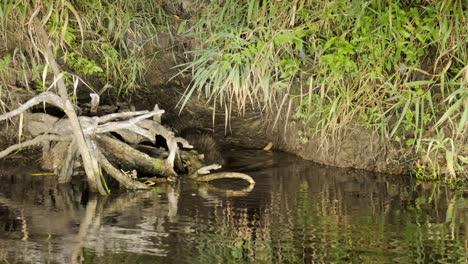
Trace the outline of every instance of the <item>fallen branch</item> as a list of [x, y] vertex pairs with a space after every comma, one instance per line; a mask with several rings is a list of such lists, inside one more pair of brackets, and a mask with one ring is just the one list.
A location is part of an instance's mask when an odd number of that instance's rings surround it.
[[99, 170], [97, 159], [90, 150], [91, 146], [86, 143], [91, 141], [86, 139], [81, 127], [76, 113], [73, 106], [68, 97], [68, 92], [64, 81], [62, 72], [54, 56], [52, 45], [48, 35], [39, 19], [33, 15], [32, 16], [31, 21], [33, 21], [32, 26], [38, 36], [39, 44], [42, 47], [35, 46], [44, 56], [45, 59], [50, 66], [55, 77], [57, 94], [58, 93], [63, 103], [62, 108], [69, 119], [73, 134], [76, 140], [77, 147], [83, 161], [83, 166], [85, 170], [89, 187], [92, 192], [98, 192], [103, 195], [108, 193], [100, 183]]
[[[125, 121], [111, 122], [95, 127], [88, 127], [84, 129], [83, 129], [85, 134], [105, 133], [108, 132], [115, 131], [123, 129], [127, 129], [135, 126], [137, 123], [142, 121], [155, 115], [160, 115], [164, 113], [164, 110], [158, 110], [156, 111], [152, 111]], [[102, 121], [98, 118], [94, 117], [93, 119], [96, 119], [95, 123], [102, 123]], [[102, 118], [105, 120], [106, 115]]]
[[150, 111], [145, 110], [143, 111], [130, 112], [114, 113], [110, 114], [99, 117], [97, 117], [98, 119], [98, 123], [104, 123], [108, 122], [112, 120], [130, 117], [136, 116], [148, 113]]
[[221, 168], [222, 166], [218, 164], [213, 164], [206, 166], [199, 169], [198, 168], [197, 175], [204, 175], [209, 174], [211, 170], [216, 170]]
[[241, 179], [246, 181], [251, 185], [255, 185], [255, 181], [248, 175], [243, 173], [233, 172], [218, 172], [220, 173], [216, 173], [195, 177], [196, 181], [203, 182], [207, 182], [220, 179]]

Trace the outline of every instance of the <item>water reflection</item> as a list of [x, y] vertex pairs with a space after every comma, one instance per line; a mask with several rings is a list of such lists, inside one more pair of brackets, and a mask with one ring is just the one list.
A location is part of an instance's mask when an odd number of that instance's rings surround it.
[[253, 189], [235, 181], [223, 181], [213, 184], [197, 184], [186, 179], [175, 185], [162, 185], [152, 191], [114, 194], [109, 197], [90, 196], [80, 181], [64, 186], [57, 185], [54, 178], [28, 176], [35, 169], [2, 165], [0, 181], [0, 259], [12, 262], [66, 263], [70, 262], [97, 263], [326, 263], [334, 262], [343, 263], [466, 263], [468, 234], [467, 212], [468, 202], [463, 191], [454, 192], [444, 186], [429, 184], [411, 184], [399, 178], [390, 178], [361, 172], [323, 167], [280, 153], [272, 154], [254, 151], [228, 152], [228, 162], [232, 170], [248, 173], [258, 182]]

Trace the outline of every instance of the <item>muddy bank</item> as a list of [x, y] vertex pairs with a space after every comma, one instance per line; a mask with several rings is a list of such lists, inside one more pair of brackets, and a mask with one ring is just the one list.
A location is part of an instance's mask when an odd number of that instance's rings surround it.
[[345, 133], [336, 141], [323, 144], [317, 139], [313, 137], [309, 138], [307, 143], [303, 143], [298, 135], [301, 129], [300, 125], [291, 122], [284, 133], [277, 137], [277, 144], [280, 149], [288, 152], [295, 153], [299, 156], [307, 160], [311, 160], [321, 164], [339, 167], [346, 167], [386, 173], [401, 173], [406, 170], [403, 164], [398, 164], [397, 158], [401, 151], [394, 147], [386, 145], [381, 140], [379, 135], [366, 128], [357, 126], [346, 129]]
[[361, 169], [370, 171], [400, 173], [405, 171], [404, 165], [398, 163], [403, 151], [382, 142], [379, 135], [366, 128], [360, 127], [349, 128], [336, 142], [331, 142], [322, 146], [319, 139], [309, 138], [305, 144], [298, 135], [302, 128], [299, 124], [289, 121], [286, 127], [283, 121], [279, 121], [277, 125], [273, 128], [274, 117], [252, 111], [243, 116], [233, 114], [226, 128], [224, 111], [217, 111], [213, 121], [213, 112], [202, 98], [193, 98], [182, 111], [176, 107], [184, 90], [175, 84], [155, 87], [137, 96], [133, 100], [138, 108], [144, 109], [156, 101], [166, 112], [162, 118], [162, 123], [179, 132], [192, 128], [197, 129], [203, 129], [209, 132], [220, 145], [222, 149], [227, 149], [233, 146], [243, 148], [250, 148], [261, 149], [271, 142], [275, 151], [283, 151], [297, 155], [304, 159], [331, 166]]

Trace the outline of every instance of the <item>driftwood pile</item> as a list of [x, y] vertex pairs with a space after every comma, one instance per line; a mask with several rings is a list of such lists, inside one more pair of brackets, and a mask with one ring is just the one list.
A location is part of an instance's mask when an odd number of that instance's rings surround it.
[[[184, 150], [194, 148], [184, 138], [178, 137], [171, 131], [162, 125], [159, 120], [164, 111], [156, 105], [152, 111], [140, 111], [113, 113], [101, 116], [77, 116], [89, 153], [96, 159], [100, 174], [98, 179], [88, 177], [88, 181], [94, 181], [89, 185], [97, 185], [98, 191], [102, 190], [106, 191], [102, 181], [102, 171], [113, 177], [123, 186], [129, 189], [147, 189], [149, 185], [139, 182], [136, 174], [157, 176], [165, 179], [178, 176], [176, 171], [184, 171], [199, 181], [208, 181], [223, 178], [238, 178], [246, 180], [251, 184], [256, 183], [246, 174], [228, 172], [209, 174], [209, 170], [220, 169], [219, 165], [215, 164], [204, 167], [203, 161], [197, 153]], [[83, 165], [84, 159], [79, 160], [81, 156], [70, 119], [66, 118], [59, 118], [43, 113], [30, 113], [24, 112], [33, 106], [43, 103], [47, 103], [63, 109], [65, 103], [60, 97], [51, 92], [45, 92], [31, 99], [15, 110], [0, 116], [0, 121], [22, 114], [24, 122], [22, 134], [33, 138], [32, 139], [13, 145], [0, 152], [0, 159], [18, 150], [35, 145], [42, 145], [42, 155], [43, 167], [54, 171], [58, 176], [61, 183], [69, 182], [77, 164]], [[168, 150], [154, 148], [157, 155], [153, 157], [138, 150], [139, 143], [150, 142], [155, 144], [156, 135], [160, 135], [165, 139]], [[135, 173], [126, 173], [131, 170]]]

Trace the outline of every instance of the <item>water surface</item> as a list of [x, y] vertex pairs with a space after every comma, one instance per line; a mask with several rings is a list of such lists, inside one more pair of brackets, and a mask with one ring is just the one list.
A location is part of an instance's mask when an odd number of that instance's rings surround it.
[[213, 184], [197, 184], [187, 179], [173, 185], [161, 185], [151, 191], [114, 193], [108, 197], [93, 196], [86, 191], [85, 184], [78, 179], [68, 185], [58, 185], [53, 177], [30, 176], [36, 170], [32, 165], [4, 161], [0, 168], [0, 259], [12, 263], [69, 263], [74, 261], [85, 263], [467, 263], [468, 231], [468, 202], [466, 190], [454, 191], [445, 186], [423, 183], [412, 183], [401, 177], [384, 176], [358, 171], [323, 167], [286, 154], [244, 150], [226, 153], [230, 170], [248, 173], [258, 182], [254, 188], [249, 188], [243, 181], [219, 181]]

